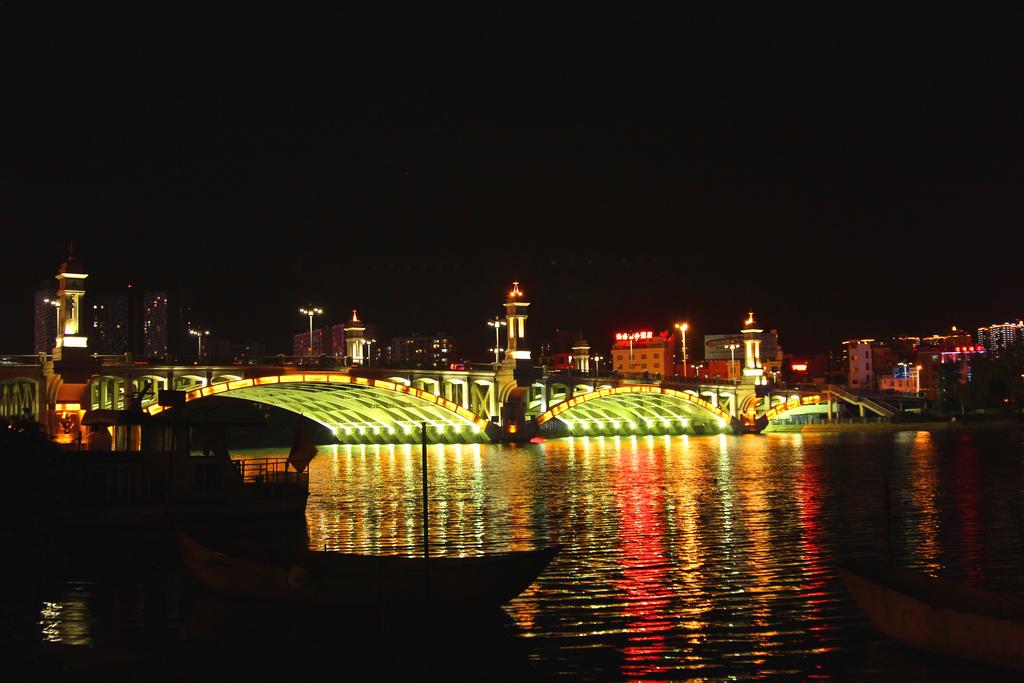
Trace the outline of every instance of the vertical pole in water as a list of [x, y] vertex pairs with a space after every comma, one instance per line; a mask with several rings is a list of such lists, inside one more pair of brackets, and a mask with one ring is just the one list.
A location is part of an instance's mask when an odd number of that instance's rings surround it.
[[888, 565], [893, 567], [893, 539], [891, 525], [891, 513], [890, 492], [887, 479], [884, 484], [885, 527], [886, 531], [887, 553]]
[[427, 425], [424, 421], [421, 425], [421, 439], [422, 445], [421, 464], [422, 486], [422, 516], [423, 538], [424, 572], [424, 608], [426, 609], [429, 596], [429, 522], [428, 509], [429, 505], [427, 471]]
[[[431, 634], [430, 623], [430, 599], [429, 552], [429, 534], [427, 460], [427, 425], [425, 421], [421, 425], [421, 440], [422, 444], [421, 459], [422, 489], [422, 515], [423, 537], [424, 569], [423, 617], [424, 635], [429, 639]], [[429, 649], [424, 654], [426, 658], [428, 677], [431, 670]]]
[[423, 503], [422, 512], [423, 540], [423, 547], [425, 566], [428, 567], [429, 555], [429, 537], [428, 514], [428, 493], [427, 470], [427, 426], [425, 422], [421, 424], [422, 453], [421, 458], [422, 490], [422, 499]]

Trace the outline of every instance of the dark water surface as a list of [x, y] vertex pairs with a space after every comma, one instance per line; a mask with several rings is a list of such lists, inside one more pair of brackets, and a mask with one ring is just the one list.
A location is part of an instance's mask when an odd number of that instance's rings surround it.
[[[487, 625], [433, 624], [424, 660], [413, 655], [419, 624], [402, 625], [407, 639], [382, 642], [344, 624], [344, 615], [305, 614], [267, 617], [259, 607], [218, 602], [194, 588], [173, 566], [173, 552], [159, 545], [123, 576], [66, 566], [32, 600], [39, 641], [114, 651], [127, 658], [140, 651], [177, 661], [187, 656], [264, 657], [271, 651], [309, 665], [333, 662], [341, 673], [358, 661], [362, 671], [424, 678], [773, 679], [903, 680], [912, 677], [948, 680], [1007, 678], [1008, 672], [912, 652], [887, 642], [852, 605], [831, 564], [840, 559], [886, 559], [890, 531], [895, 564], [966, 582], [1024, 594], [1024, 436], [1020, 431], [959, 433], [844, 434], [576, 439], [521, 446], [429, 446], [431, 542], [436, 554], [463, 555], [563, 544], [563, 551], [542, 577]], [[419, 554], [421, 539], [420, 448], [399, 446], [325, 446], [311, 465], [311, 494], [307, 508], [308, 543], [312, 548], [374, 554]], [[281, 449], [247, 453], [251, 458], [282, 454]], [[888, 486], [891, 515], [885, 515]]]

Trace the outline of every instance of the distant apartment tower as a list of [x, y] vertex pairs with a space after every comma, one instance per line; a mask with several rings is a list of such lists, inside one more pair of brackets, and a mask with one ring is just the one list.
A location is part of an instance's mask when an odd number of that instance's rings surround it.
[[51, 353], [55, 346], [57, 326], [57, 309], [51, 302], [56, 301], [56, 288], [41, 287], [34, 294], [34, 344], [33, 349], [35, 353]]
[[324, 355], [338, 357], [344, 357], [346, 353], [344, 323], [313, 329], [312, 352], [310, 348], [310, 339], [308, 331], [293, 335], [293, 356], [302, 357], [311, 355], [316, 356]]
[[874, 385], [874, 371], [872, 361], [872, 346], [874, 341], [870, 339], [850, 340], [846, 342], [848, 359], [848, 384], [851, 388], [864, 390]]
[[397, 337], [392, 339], [389, 362], [393, 365], [399, 367], [447, 369], [451, 363], [456, 361], [456, 342], [455, 338], [443, 332], [439, 332], [433, 335], [423, 335], [419, 333], [414, 333], [407, 337]]
[[896, 364], [894, 355], [889, 347], [872, 339], [861, 339], [843, 341], [847, 348], [848, 362], [848, 385], [852, 390], [869, 391], [877, 390], [879, 377], [892, 371]]
[[331, 336], [329, 328], [314, 328], [312, 332], [312, 345], [310, 342], [310, 335], [308, 331], [293, 335], [293, 357], [317, 356], [327, 353], [327, 350], [331, 348]]
[[94, 302], [91, 307], [90, 337], [92, 346], [98, 353], [106, 355], [124, 354], [130, 350], [130, 331], [131, 321], [129, 296], [125, 294], [98, 294], [93, 297]]
[[1024, 343], [1024, 321], [1018, 321], [992, 325], [979, 328], [977, 334], [977, 344], [983, 347], [990, 353], [997, 355], [1010, 347]]
[[143, 300], [143, 352], [146, 357], [171, 361], [179, 357], [194, 356], [197, 351], [192, 348], [192, 338], [189, 334], [188, 329], [191, 322], [191, 310], [186, 292], [165, 290], [145, 293]]

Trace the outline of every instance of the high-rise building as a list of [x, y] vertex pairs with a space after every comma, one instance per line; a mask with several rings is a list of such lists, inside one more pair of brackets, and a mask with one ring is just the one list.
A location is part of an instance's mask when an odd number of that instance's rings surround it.
[[439, 332], [433, 335], [423, 335], [419, 333], [414, 333], [407, 337], [397, 337], [392, 339], [390, 353], [390, 363], [398, 367], [447, 369], [456, 359], [456, 345], [455, 338], [443, 332]]
[[977, 334], [977, 343], [993, 355], [998, 355], [1009, 347], [1024, 344], [1024, 321], [1017, 321], [991, 325], [979, 328]]
[[857, 340], [847, 340], [842, 343], [847, 346], [848, 368], [848, 375], [847, 380], [849, 388], [860, 391], [873, 391], [878, 389], [878, 378], [883, 375], [891, 373], [896, 364], [897, 357], [887, 345], [872, 339], [861, 339]]
[[874, 386], [874, 372], [872, 362], [872, 347], [875, 342], [871, 339], [861, 339], [859, 340], [849, 340], [843, 343], [847, 345], [849, 362], [848, 373], [848, 385], [855, 389], [864, 390]]
[[143, 324], [143, 352], [146, 357], [151, 358], [172, 361], [179, 357], [194, 357], [197, 352], [191, 348], [195, 343], [189, 332], [189, 327], [192, 323], [188, 293], [181, 291], [165, 291], [148, 292], [144, 295]]
[[93, 340], [92, 345], [95, 351], [101, 354], [122, 354], [130, 350], [130, 330], [131, 322], [129, 298], [128, 294], [98, 294], [93, 297], [94, 302], [91, 307], [91, 313], [90, 336]]
[[43, 286], [34, 293], [34, 344], [33, 349], [35, 353], [51, 353], [55, 346], [57, 333], [57, 323], [58, 313], [55, 305], [56, 299], [56, 288]]
[[308, 331], [293, 335], [293, 356], [298, 357], [328, 355], [328, 351], [332, 349], [332, 328], [314, 328], [312, 331], [312, 344], [310, 344], [310, 335]]

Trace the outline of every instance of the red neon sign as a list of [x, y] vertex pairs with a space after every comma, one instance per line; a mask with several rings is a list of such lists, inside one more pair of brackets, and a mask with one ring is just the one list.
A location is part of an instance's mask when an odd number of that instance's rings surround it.
[[615, 338], [618, 341], [634, 341], [648, 339], [653, 339], [653, 331], [637, 331], [630, 333], [616, 333]]
[[791, 367], [794, 372], [806, 372], [808, 368], [808, 363], [792, 363]]

